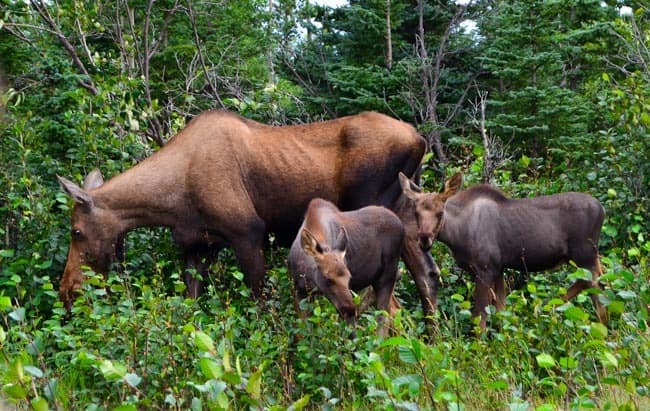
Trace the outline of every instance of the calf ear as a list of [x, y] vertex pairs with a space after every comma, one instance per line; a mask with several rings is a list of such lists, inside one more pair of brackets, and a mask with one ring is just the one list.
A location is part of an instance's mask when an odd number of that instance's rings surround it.
[[56, 176], [60, 184], [64, 191], [78, 204], [88, 209], [92, 208], [93, 204], [92, 196], [74, 183], [62, 177]]
[[345, 228], [341, 226], [337, 235], [335, 242], [335, 246], [334, 248], [343, 252], [345, 252], [347, 246], [348, 240], [347, 232]]
[[420, 188], [404, 174], [400, 171], [399, 176], [399, 181], [403, 192], [406, 196], [408, 198], [415, 201], [417, 199], [417, 195], [422, 192]]
[[304, 251], [309, 255], [315, 257], [322, 253], [322, 250], [316, 239], [310, 231], [303, 227], [300, 234], [301, 245]]
[[86, 191], [96, 188], [102, 185], [104, 181], [100, 169], [94, 169], [86, 176], [84, 180], [83, 189]]
[[462, 173], [458, 172], [448, 179], [445, 184], [443, 190], [441, 194], [445, 199], [450, 197], [458, 192], [462, 186]]

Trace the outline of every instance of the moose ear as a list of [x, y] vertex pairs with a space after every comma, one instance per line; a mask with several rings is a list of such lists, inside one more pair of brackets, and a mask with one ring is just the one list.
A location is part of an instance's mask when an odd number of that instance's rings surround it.
[[446, 181], [442, 192], [441, 193], [445, 198], [449, 198], [458, 192], [462, 186], [462, 175], [459, 171], [451, 177]]
[[346, 229], [342, 226], [341, 226], [337, 235], [335, 242], [335, 246], [334, 248], [343, 252], [346, 250], [348, 242], [348, 238]]
[[419, 193], [421, 193], [421, 189], [412, 181], [404, 174], [400, 171], [399, 176], [399, 181], [403, 192], [406, 196], [408, 198], [412, 200], [416, 200]]
[[85, 177], [83, 187], [84, 191], [89, 191], [102, 185], [104, 181], [100, 169], [94, 169]]
[[310, 231], [305, 228], [303, 228], [300, 233], [301, 245], [304, 251], [309, 255], [315, 257], [323, 252], [316, 239]]
[[63, 190], [78, 204], [88, 208], [89, 210], [93, 205], [93, 201], [92, 196], [74, 183], [70, 181], [63, 177], [57, 176], [57, 178]]

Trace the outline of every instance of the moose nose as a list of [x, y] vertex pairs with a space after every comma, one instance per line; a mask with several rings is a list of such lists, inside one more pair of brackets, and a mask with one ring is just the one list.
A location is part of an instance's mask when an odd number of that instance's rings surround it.
[[74, 299], [80, 294], [80, 290], [82, 285], [80, 282], [73, 282], [70, 284], [62, 284], [59, 291], [59, 297], [61, 301], [62, 301], [67, 312], [70, 312], [71, 310]]
[[349, 323], [353, 323], [356, 318], [356, 306], [352, 305], [353, 306], [343, 306], [339, 308], [339, 312], [342, 317]]
[[433, 237], [429, 234], [425, 233], [419, 233], [418, 235], [420, 246], [424, 251], [429, 250], [432, 246], [433, 241]]

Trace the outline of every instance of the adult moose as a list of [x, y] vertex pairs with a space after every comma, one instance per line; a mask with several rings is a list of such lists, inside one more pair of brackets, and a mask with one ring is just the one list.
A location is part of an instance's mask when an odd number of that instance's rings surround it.
[[[339, 313], [346, 321], [353, 323], [357, 315], [357, 311], [351, 292], [372, 286], [375, 295], [377, 308], [386, 311], [391, 311], [391, 303], [394, 288], [398, 275], [398, 265], [404, 237], [404, 228], [399, 218], [391, 211], [383, 207], [369, 206], [353, 211], [341, 212], [333, 203], [317, 198], [310, 202], [302, 225], [289, 253], [288, 264], [296, 286], [296, 308], [304, 318], [305, 314], [299, 308], [300, 300], [306, 298], [312, 290], [319, 290], [334, 304]], [[385, 333], [385, 327], [381, 326], [380, 333]]]
[[[400, 184], [405, 195], [414, 203], [419, 230], [418, 236], [422, 249], [429, 249], [434, 239], [438, 239], [450, 248], [459, 267], [473, 275], [476, 282], [474, 297], [474, 315], [481, 314], [480, 327], [486, 328], [486, 306], [494, 301], [498, 310], [505, 307], [505, 286], [502, 272], [506, 267], [526, 272], [544, 271], [572, 259], [578, 266], [592, 271], [592, 280], [578, 280], [568, 289], [565, 299], [569, 300], [586, 288], [599, 288], [598, 278], [602, 273], [597, 247], [605, 214], [602, 205], [594, 198], [584, 193], [570, 192], [533, 198], [509, 199], [500, 191], [488, 185], [476, 185], [460, 192], [463, 177], [458, 172], [446, 182], [442, 191], [438, 193], [425, 193], [404, 174], [399, 174]], [[599, 320], [605, 322], [606, 313], [597, 296], [592, 293], [591, 298], [595, 306]]]
[[[97, 272], [107, 273], [117, 247], [128, 231], [145, 226], [164, 226], [170, 228], [174, 239], [184, 250], [186, 263], [201, 269], [200, 263], [223, 247], [232, 247], [244, 274], [244, 279], [255, 297], [260, 295], [265, 273], [262, 247], [268, 233], [274, 233], [280, 245], [289, 245], [296, 235], [308, 203], [312, 198], [321, 197], [334, 203], [344, 211], [372, 204], [390, 206], [402, 195], [397, 176], [399, 172], [412, 176], [417, 170], [425, 149], [425, 142], [412, 126], [381, 114], [371, 112], [313, 124], [279, 127], [267, 126], [225, 111], [210, 111], [197, 116], [183, 130], [152, 156], [104, 183], [100, 173], [94, 170], [86, 178], [82, 188], [64, 178], [58, 177], [62, 187], [74, 200], [69, 254], [60, 285], [60, 297], [68, 309], [83, 281], [82, 266], [88, 266]], [[406, 262], [414, 276], [426, 277], [438, 269], [426, 253], [408, 255]], [[202, 281], [188, 274], [185, 278], [189, 297], [197, 297], [202, 291]]]

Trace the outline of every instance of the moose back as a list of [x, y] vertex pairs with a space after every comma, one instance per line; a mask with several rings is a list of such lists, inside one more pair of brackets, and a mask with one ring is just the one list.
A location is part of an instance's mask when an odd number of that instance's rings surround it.
[[[202, 271], [201, 263], [223, 247], [232, 247], [253, 295], [259, 297], [265, 275], [262, 247], [268, 233], [274, 233], [280, 245], [289, 245], [297, 233], [309, 201], [317, 196], [331, 201], [344, 211], [373, 204], [391, 207], [402, 194], [397, 176], [400, 171], [411, 177], [417, 171], [425, 149], [425, 142], [412, 126], [381, 114], [371, 112], [313, 124], [278, 127], [267, 126], [226, 111], [210, 111], [197, 116], [159, 151], [137, 165], [105, 182], [98, 171], [90, 172], [81, 187], [59, 176], [62, 187], [74, 200], [71, 222], [71, 241], [67, 260], [60, 286], [60, 296], [68, 309], [83, 281], [82, 266], [88, 266], [97, 272], [106, 273], [125, 234], [138, 227], [164, 226], [170, 228], [175, 242], [184, 249], [186, 263]], [[202, 280], [188, 274], [186, 278], [188, 296], [196, 297], [202, 292]], [[431, 260], [423, 253], [406, 264], [413, 267], [428, 267], [421, 270], [424, 276], [436, 266], [432, 261], [427, 265], [420, 262]]]

